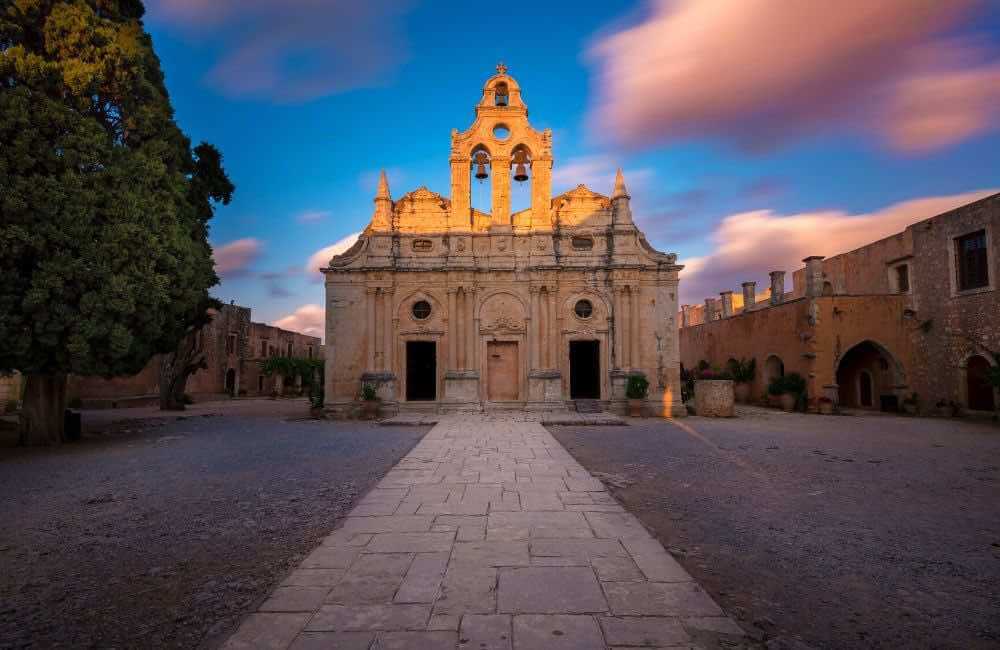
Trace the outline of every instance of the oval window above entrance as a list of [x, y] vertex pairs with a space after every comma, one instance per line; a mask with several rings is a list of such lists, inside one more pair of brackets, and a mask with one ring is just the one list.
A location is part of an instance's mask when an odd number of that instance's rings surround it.
[[583, 319], [587, 319], [591, 317], [593, 312], [593, 307], [591, 301], [583, 299], [577, 302], [574, 309], [577, 316]]

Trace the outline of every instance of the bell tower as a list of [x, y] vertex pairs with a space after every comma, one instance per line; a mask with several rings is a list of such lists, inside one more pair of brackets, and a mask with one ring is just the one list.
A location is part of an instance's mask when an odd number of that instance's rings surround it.
[[464, 133], [453, 129], [451, 147], [451, 203], [450, 230], [470, 230], [474, 223], [471, 204], [471, 183], [474, 176], [481, 181], [491, 177], [492, 199], [490, 218], [491, 229], [508, 229], [512, 228], [511, 209], [511, 182], [531, 182], [531, 229], [548, 230], [551, 226], [551, 173], [552, 167], [551, 130], [538, 131], [531, 127], [518, 83], [508, 74], [506, 66], [502, 62], [496, 66], [497, 73], [485, 83], [480, 101], [475, 108], [475, 120]]

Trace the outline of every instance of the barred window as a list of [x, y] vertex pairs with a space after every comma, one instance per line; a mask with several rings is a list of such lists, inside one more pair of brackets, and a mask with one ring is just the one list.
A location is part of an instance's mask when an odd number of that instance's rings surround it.
[[988, 286], [989, 282], [988, 263], [988, 256], [985, 229], [960, 237], [956, 241], [958, 264], [958, 282], [959, 290], [964, 291]]

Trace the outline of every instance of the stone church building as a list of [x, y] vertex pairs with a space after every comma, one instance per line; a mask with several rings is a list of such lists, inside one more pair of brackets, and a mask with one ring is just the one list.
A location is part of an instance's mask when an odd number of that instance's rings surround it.
[[[372, 220], [351, 250], [333, 258], [324, 270], [326, 283], [326, 405], [333, 414], [348, 415], [357, 407], [362, 384], [375, 383], [386, 413], [399, 409], [472, 410], [503, 408], [562, 410], [574, 407], [577, 400], [598, 400], [605, 409], [623, 411], [627, 375], [640, 372], [651, 382], [646, 408], [650, 415], [683, 415], [680, 398], [677, 312], [678, 266], [675, 255], [655, 251], [632, 221], [629, 196], [620, 169], [610, 197], [581, 185], [553, 198], [551, 184], [553, 164], [551, 131], [532, 128], [518, 83], [500, 66], [484, 87], [470, 128], [450, 134], [451, 193], [447, 197], [421, 187], [393, 201], [384, 172], [378, 184]], [[492, 200], [489, 214], [472, 207], [472, 182], [491, 182]], [[512, 183], [526, 183], [530, 188], [530, 207], [512, 213]]]

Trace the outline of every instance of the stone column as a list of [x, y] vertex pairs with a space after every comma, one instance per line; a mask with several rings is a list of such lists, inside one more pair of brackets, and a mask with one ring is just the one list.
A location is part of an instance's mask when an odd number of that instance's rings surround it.
[[623, 287], [613, 287], [613, 316], [614, 338], [614, 366], [618, 369], [622, 369], [626, 367], [624, 363], [625, 357], [625, 352], [623, 346], [624, 337], [623, 332], [626, 322], [623, 305]]
[[690, 321], [689, 311], [690, 305], [681, 305], [681, 328], [685, 328], [689, 326], [689, 319]]
[[540, 296], [540, 291], [538, 287], [529, 287], [530, 304], [529, 309], [530, 327], [528, 339], [530, 370], [540, 369], [541, 333]]
[[465, 294], [464, 287], [458, 289], [456, 293], [456, 322], [455, 326], [456, 340], [456, 363], [455, 368], [459, 370], [465, 369], [465, 346], [466, 338], [465, 333], [466, 329], [465, 300]]
[[457, 288], [447, 288], [448, 304], [448, 327], [447, 331], [448, 341], [448, 369], [453, 370], [457, 368], [457, 342], [458, 338], [457, 325], [458, 320], [457, 315]]
[[[366, 306], [367, 330], [371, 333], [375, 331], [376, 325], [375, 302], [377, 290], [375, 287], [366, 288]], [[371, 371], [375, 370], [376, 345], [377, 337], [373, 336], [367, 336], [367, 365], [366, 370]]]
[[383, 370], [387, 373], [392, 373], [392, 356], [394, 335], [392, 298], [394, 290], [390, 288], [383, 288], [382, 292], [383, 300], [383, 312], [381, 320], [383, 331], [383, 339], [382, 352]]
[[704, 302], [704, 322], [708, 323], [714, 320], [714, 300], [710, 298], [706, 298]]
[[731, 289], [726, 291], [720, 292], [722, 309], [722, 318], [729, 318], [733, 316], [733, 298]]
[[491, 161], [492, 173], [492, 210], [493, 224], [507, 226], [511, 225], [510, 204], [510, 168], [511, 158], [493, 157]]
[[557, 348], [561, 346], [560, 325], [561, 319], [559, 315], [558, 294], [557, 290], [549, 294], [549, 315], [550, 319], [549, 326], [550, 340], [548, 341], [547, 348], [549, 356], [549, 362], [547, 368], [552, 369], [558, 369], [560, 360], [562, 354], [562, 350]]
[[808, 297], [817, 297], [822, 295], [823, 291], [823, 270], [822, 261], [825, 256], [810, 256], [802, 260], [806, 264], [805, 275], [805, 295]]
[[755, 292], [756, 288], [756, 282], [752, 281], [742, 282], [742, 291], [743, 295], [744, 311], [749, 311], [755, 306], [756, 302]]
[[466, 295], [466, 342], [466, 352], [465, 361], [466, 369], [471, 370], [475, 369], [475, 346], [477, 338], [477, 329], [474, 325], [475, 321], [476, 301], [476, 289], [472, 288], [467, 288]]
[[631, 287], [630, 302], [630, 367], [634, 369], [641, 366], [639, 338], [641, 287], [637, 284]]
[[784, 290], [784, 283], [785, 271], [771, 271], [769, 274], [770, 278], [771, 288], [770, 305], [777, 305], [783, 302]]

